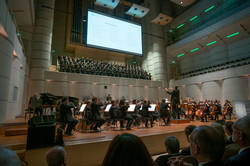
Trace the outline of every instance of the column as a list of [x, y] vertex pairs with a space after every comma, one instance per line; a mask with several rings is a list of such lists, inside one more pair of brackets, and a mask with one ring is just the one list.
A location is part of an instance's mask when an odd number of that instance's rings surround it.
[[52, 41], [53, 23], [54, 11], [50, 8], [54, 8], [54, 0], [37, 0], [36, 3], [36, 23], [34, 29], [33, 40], [32, 53], [30, 69], [30, 84], [29, 95], [31, 95], [36, 92], [41, 93], [39, 92], [44, 92], [44, 71], [48, 70], [50, 65], [51, 65], [51, 45]]
[[165, 40], [159, 37], [164, 37], [164, 31], [163, 26], [158, 25], [151, 23], [151, 19], [152, 21], [160, 12], [161, 4], [159, 0], [149, 1], [151, 0], [146, 0], [144, 4], [149, 4], [150, 12], [142, 19], [143, 31], [145, 32], [143, 35], [144, 42], [143, 45], [143, 52], [144, 52], [143, 56], [142, 67], [150, 73], [151, 73], [153, 81], [154, 80], [162, 80], [167, 81], [167, 61], [166, 57]]

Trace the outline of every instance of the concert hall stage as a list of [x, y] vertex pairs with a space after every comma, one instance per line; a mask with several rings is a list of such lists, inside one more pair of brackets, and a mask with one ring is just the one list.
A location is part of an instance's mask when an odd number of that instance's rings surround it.
[[[165, 138], [170, 135], [175, 136], [179, 139], [180, 143], [180, 147], [183, 148], [188, 146], [184, 132], [184, 128], [188, 125], [192, 124], [197, 126], [202, 125], [209, 125], [214, 121], [208, 122], [191, 121], [190, 123], [175, 124], [171, 124], [167, 126], [161, 126], [157, 121], [153, 128], [136, 127], [132, 127], [132, 130], [128, 131], [124, 129], [120, 130], [120, 128], [109, 128], [107, 131], [104, 127], [101, 132], [95, 133], [88, 133], [74, 132], [72, 136], [64, 136], [65, 148], [67, 152], [67, 165], [71, 166], [78, 165], [84, 165], [88, 166], [95, 165], [101, 165], [103, 159], [105, 155], [111, 141], [116, 135], [128, 132], [136, 135], [140, 137], [146, 145], [151, 155], [165, 153], [166, 151], [164, 144]], [[50, 148], [43, 148], [39, 149], [29, 150], [25, 151], [25, 160], [31, 165], [42, 166], [46, 165], [45, 156], [46, 151]], [[7, 146], [14, 147], [14, 149], [25, 149], [27, 137], [26, 135], [14, 136], [8, 136], [0, 135], [0, 144]], [[16, 122], [10, 122], [9, 125], [10, 127], [12, 123], [18, 123]]]

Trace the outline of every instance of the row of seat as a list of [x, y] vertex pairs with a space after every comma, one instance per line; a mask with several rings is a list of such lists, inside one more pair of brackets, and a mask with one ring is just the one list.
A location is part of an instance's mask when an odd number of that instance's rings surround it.
[[246, 58], [244, 58], [232, 61], [226, 62], [224, 63], [211, 66], [200, 69], [199, 69], [192, 71], [181, 74], [180, 75], [181, 78], [183, 78], [195, 76], [208, 73], [219, 71], [227, 69], [241, 66], [250, 64], [250, 57]]

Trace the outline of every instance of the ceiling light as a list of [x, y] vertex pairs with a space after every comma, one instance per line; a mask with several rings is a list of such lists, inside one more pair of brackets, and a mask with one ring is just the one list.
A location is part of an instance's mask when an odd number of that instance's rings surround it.
[[176, 28], [178, 29], [183, 26], [185, 25], [183, 24], [180, 25]]
[[229, 38], [239, 34], [239, 32], [235, 32], [237, 33], [234, 33], [230, 35], [227, 36], [227, 38]]
[[192, 21], [198, 17], [199, 16], [195, 16], [188, 21]]
[[196, 48], [192, 50], [189, 52], [193, 52], [199, 50], [199, 48]]
[[184, 55], [184, 53], [177, 55], [177, 57], [180, 57]]
[[207, 12], [215, 7], [213, 6], [209, 7], [209, 8], [204, 11]]
[[217, 42], [218, 41], [215, 41], [211, 42], [205, 45], [207, 45], [208, 46], [213, 44]]
[[180, 1], [180, 4], [183, 4], [183, 1]]

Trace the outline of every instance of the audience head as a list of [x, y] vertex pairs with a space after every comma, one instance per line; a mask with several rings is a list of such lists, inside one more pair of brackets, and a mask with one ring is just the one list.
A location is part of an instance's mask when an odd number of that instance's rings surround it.
[[48, 166], [65, 166], [66, 164], [66, 152], [64, 148], [59, 146], [57, 146], [49, 150], [46, 154], [46, 159]]
[[178, 86], [175, 86], [175, 89], [178, 89]]
[[171, 154], [179, 153], [179, 149], [180, 145], [179, 141], [176, 137], [172, 136], [168, 136], [165, 140], [165, 146], [168, 153]]
[[165, 99], [162, 99], [162, 103], [165, 103]]
[[225, 131], [228, 136], [231, 136], [233, 133], [232, 127], [234, 123], [235, 122], [230, 121], [226, 121], [228, 122], [225, 122]]
[[223, 127], [220, 123], [216, 122], [215, 122], [210, 125], [212, 127], [219, 133], [224, 137], [225, 142], [227, 142], [227, 137], [225, 133], [225, 131]]
[[154, 162], [145, 145], [140, 138], [132, 134], [126, 133], [124, 133], [124, 134], [116, 136], [111, 143], [102, 164], [104, 166], [142, 166], [140, 165], [147, 166], [155, 166]]
[[63, 97], [62, 100], [62, 102], [67, 102], [68, 99], [65, 97]]
[[233, 131], [233, 133], [232, 137], [233, 141], [237, 144], [242, 148], [248, 146], [250, 146], [250, 116], [246, 116], [238, 120], [234, 123], [232, 127]]
[[196, 127], [195, 125], [189, 125], [185, 128], [184, 132], [185, 130], [185, 134], [188, 142], [190, 142], [190, 136], [193, 131]]
[[3, 166], [21, 166], [21, 162], [19, 158], [15, 152], [10, 149], [0, 146], [0, 163], [1, 163], [0, 165]]
[[97, 102], [97, 98], [95, 97], [93, 97], [92, 100], [92, 102]]
[[224, 137], [213, 128], [209, 126], [199, 126], [194, 129], [190, 137], [190, 145], [191, 155], [196, 158], [199, 163], [201, 162], [218, 161], [220, 160], [224, 152], [225, 148], [225, 142]]

